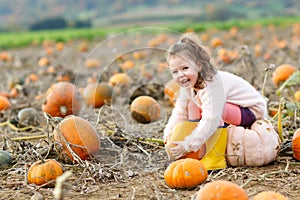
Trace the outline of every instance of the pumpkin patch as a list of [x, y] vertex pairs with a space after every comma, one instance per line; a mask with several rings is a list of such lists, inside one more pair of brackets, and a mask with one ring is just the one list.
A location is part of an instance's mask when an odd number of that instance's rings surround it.
[[[211, 183], [221, 180], [235, 183], [235, 189], [222, 185], [202, 194], [203, 200], [213, 194], [216, 199], [228, 196], [233, 199], [240, 194], [241, 199], [245, 198], [245, 191], [249, 199], [279, 198], [283, 196], [287, 199], [300, 199], [298, 188], [299, 170], [298, 131], [300, 122], [298, 91], [300, 87], [299, 70], [300, 40], [297, 25], [294, 32], [290, 21], [280, 28], [275, 20], [272, 26], [257, 25], [247, 28], [239, 26], [231, 28], [224, 22], [220, 23], [220, 29], [205, 30], [206, 24], [201, 22], [201, 27], [183, 27], [176, 25], [177, 32], [159, 29], [144, 34], [147, 28], [116, 34], [109, 32], [109, 37], [105, 37], [102, 27], [98, 35], [92, 38], [93, 31], [89, 31], [89, 38], [83, 40], [79, 38], [69, 40], [64, 34], [71, 30], [53, 30], [60, 36], [55, 40], [56, 34], [50, 34], [44, 37], [38, 31], [34, 33], [35, 41], [27, 47], [12, 49], [4, 47], [2, 51], [8, 52], [9, 58], [0, 58], [0, 96], [4, 96], [10, 105], [0, 112], [0, 170], [1, 199], [33, 199], [38, 192], [46, 199], [53, 199], [53, 189], [40, 187], [52, 187], [63, 178], [62, 172], [72, 171], [73, 175], [66, 178], [61, 185], [64, 199], [196, 199], [197, 193]], [[218, 69], [232, 72], [248, 80], [253, 81], [253, 87], [266, 98], [268, 113], [267, 120], [258, 120], [252, 127], [230, 126], [222, 129], [219, 135], [226, 148], [226, 153], [211, 146], [220, 137], [214, 137], [197, 151], [189, 153], [178, 160], [177, 165], [173, 164], [174, 159], [169, 153], [174, 141], [183, 141], [194, 129], [201, 114], [197, 111], [193, 119], [187, 111], [190, 122], [184, 117], [178, 120], [178, 124], [170, 132], [165, 145], [163, 138], [163, 131], [174, 107], [179, 93], [179, 87], [172, 78], [165, 56], [169, 46], [176, 43], [180, 35], [184, 32], [196, 31], [202, 39], [203, 45], [208, 46], [212, 64], [216, 63]], [[273, 73], [282, 64], [290, 64], [297, 70], [286, 79], [279, 78], [278, 87], [273, 82]], [[48, 159], [56, 160], [60, 165], [47, 165], [37, 170], [35, 175], [28, 178], [29, 169], [36, 161], [43, 160], [46, 165]], [[123, 3], [112, 1], [108, 9], [115, 9], [116, 15], [123, 14], [122, 7]], [[210, 168], [219, 164], [219, 160], [209, 163], [210, 157], [223, 159], [226, 164], [224, 168]], [[13, 33], [4, 32], [1, 36], [10, 35], [13, 39], [12, 44], [28, 34], [27, 31], [15, 38]], [[258, 192], [271, 190], [282, 195], [275, 196], [267, 191], [263, 197]], [[1, 165], [1, 150], [9, 154]], [[85, 28], [73, 34], [81, 37], [86, 30]], [[222, 41], [210, 47], [214, 38], [218, 38]], [[177, 4], [182, 1], [170, 0], [167, 4]], [[232, 5], [236, 1], [223, 1], [224, 4]], [[251, 1], [249, 5], [255, 6], [257, 2]], [[142, 5], [140, 0], [135, 10]], [[283, 140], [279, 139], [278, 134], [283, 135]], [[63, 6], [55, 11], [65, 10]], [[207, 113], [203, 113], [202, 117], [207, 117]], [[6, 40], [0, 40], [1, 45]], [[140, 96], [147, 96], [139, 100]]]

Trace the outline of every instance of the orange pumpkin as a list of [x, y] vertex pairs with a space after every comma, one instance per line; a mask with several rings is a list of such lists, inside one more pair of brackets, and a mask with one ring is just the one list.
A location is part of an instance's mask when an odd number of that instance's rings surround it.
[[205, 186], [198, 191], [196, 198], [196, 200], [248, 200], [248, 197], [246, 191], [236, 184], [235, 183], [223, 180], [218, 180], [206, 184]]
[[38, 64], [40, 67], [47, 66], [50, 64], [50, 60], [46, 57], [42, 57], [38, 60]]
[[126, 60], [125, 62], [121, 64], [120, 68], [124, 71], [127, 71], [135, 67], [136, 66], [134, 62], [130, 60]]
[[293, 157], [298, 160], [300, 160], [300, 128], [298, 128], [294, 133], [293, 135], [292, 142]]
[[[175, 126], [171, 131], [171, 132], [166, 144], [165, 145], [166, 152], [167, 152], [170, 158], [174, 159], [170, 153], [170, 149], [176, 145], [172, 144], [173, 142], [182, 141], [183, 141], [185, 137], [192, 133], [192, 131], [196, 128], [198, 123], [196, 122], [183, 121]], [[190, 152], [183, 157], [184, 158], [189, 158], [200, 159], [204, 156], [206, 151], [206, 148], [205, 143], [198, 151], [194, 152]]]
[[86, 105], [96, 107], [94, 108], [98, 108], [102, 106], [107, 102], [110, 101], [112, 96], [113, 90], [112, 86], [105, 82], [101, 82], [103, 83], [92, 83], [87, 85], [84, 89], [82, 95]]
[[190, 158], [184, 158], [186, 159], [181, 159], [174, 162], [170, 164], [167, 168], [164, 173], [164, 179], [167, 185], [171, 188], [177, 188], [181, 189], [186, 188], [192, 188], [202, 183], [207, 179], [208, 175], [207, 169], [205, 167], [199, 160]]
[[215, 37], [211, 39], [210, 44], [211, 47], [216, 48], [222, 46], [224, 45], [222, 44], [224, 44], [222, 39], [218, 37]]
[[57, 129], [54, 130], [54, 140], [60, 144], [62, 148], [58, 148], [62, 155], [67, 155], [73, 162], [74, 156], [69, 150], [67, 146], [68, 145], [76, 155], [80, 157], [80, 159], [85, 160], [90, 158], [99, 152], [100, 148], [100, 140], [96, 131], [94, 127], [86, 120], [80, 117], [71, 115], [66, 117], [58, 124]]
[[160, 116], [161, 109], [159, 103], [153, 98], [149, 96], [144, 95], [138, 97], [133, 100], [130, 106], [130, 110], [132, 118], [141, 123], [149, 123], [158, 119]]
[[76, 87], [76, 86], [71, 83], [67, 82], [57, 82], [59, 83], [55, 83], [47, 90], [46, 95], [46, 99], [42, 107], [43, 112], [45, 112], [51, 115], [51, 116], [64, 117], [71, 114], [77, 115], [79, 112], [81, 108], [81, 101], [80, 94]]
[[11, 104], [10, 103], [7, 97], [0, 95], [0, 111], [3, 110], [5, 110], [10, 107]]
[[90, 58], [86, 60], [85, 65], [87, 68], [93, 68], [101, 66], [101, 64], [100, 60], [93, 58], [95, 59], [92, 58]]
[[289, 78], [289, 76], [293, 74], [297, 69], [293, 65], [287, 64], [283, 64], [278, 66], [277, 66], [273, 73], [272, 74], [272, 81], [275, 86], [275, 87], [279, 87], [280, 84]]
[[129, 76], [125, 73], [117, 73], [113, 75], [112, 75], [109, 80], [108, 82], [110, 85], [114, 87], [114, 86], [119, 85], [127, 85], [131, 83], [132, 81], [130, 77], [131, 76]]
[[276, 192], [270, 191], [264, 191], [262, 192], [261, 192], [257, 194], [253, 197], [253, 200], [286, 200], [288, 199], [281, 194]]
[[65, 46], [66, 45], [62, 42], [57, 42], [55, 45], [55, 49], [58, 51], [60, 51], [64, 50]]
[[[28, 171], [27, 178], [28, 182], [31, 183], [38, 185], [42, 185], [49, 182], [50, 181], [54, 180], [59, 176], [63, 174], [63, 170], [61, 164], [55, 160], [53, 159], [47, 159], [45, 160], [40, 160], [33, 163], [30, 167]], [[51, 186], [55, 185], [53, 184], [49, 185]]]
[[0, 53], [0, 61], [7, 62], [12, 60], [12, 56], [9, 52], [3, 51], [1, 52]]

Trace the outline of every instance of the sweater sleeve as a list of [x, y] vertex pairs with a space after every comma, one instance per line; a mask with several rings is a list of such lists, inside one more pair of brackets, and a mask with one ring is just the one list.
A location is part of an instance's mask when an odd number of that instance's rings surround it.
[[225, 92], [220, 76], [217, 74], [212, 82], [208, 82], [206, 87], [198, 92], [196, 97], [199, 98], [202, 103], [201, 107], [202, 109], [202, 118], [198, 124], [198, 125], [189, 136], [187, 136], [183, 142], [183, 145], [187, 151], [187, 152], [196, 151], [210, 138], [217, 129], [221, 121], [224, 107], [226, 100]]
[[186, 89], [182, 88], [180, 88], [179, 96], [176, 101], [174, 108], [164, 130], [164, 142], [168, 136], [169, 136], [170, 132], [176, 124], [180, 123], [180, 122], [188, 120], [187, 104], [189, 97], [189, 95]]

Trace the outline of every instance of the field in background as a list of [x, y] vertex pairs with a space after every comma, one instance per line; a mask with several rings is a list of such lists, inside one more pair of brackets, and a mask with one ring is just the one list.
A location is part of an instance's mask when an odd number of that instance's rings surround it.
[[30, 32], [26, 31], [16, 32], [0, 32], [0, 50], [20, 47], [24, 47], [30, 45], [37, 45], [41, 44], [45, 40], [50, 40], [56, 42], [60, 41], [67, 42], [72, 40], [81, 39], [92, 40], [104, 38], [110, 35], [136, 28], [151, 27], [151, 26], [155, 27], [166, 28], [173, 30], [173, 31], [184, 32], [188, 30], [192, 30], [196, 32], [206, 31], [212, 29], [227, 30], [234, 26], [241, 29], [245, 28], [249, 28], [257, 26], [266, 26], [270, 25], [281, 26], [286, 26], [300, 21], [300, 17], [277, 17], [279, 18], [274, 18], [255, 20], [231, 20], [223, 22], [189, 23], [167, 24], [169, 25], [163, 24], [159, 25], [159, 26], [151, 24], [145, 24], [142, 26], [135, 26], [129, 25], [124, 24], [123, 26], [107, 28], [99, 28], [73, 29], [51, 30], [38, 31]]

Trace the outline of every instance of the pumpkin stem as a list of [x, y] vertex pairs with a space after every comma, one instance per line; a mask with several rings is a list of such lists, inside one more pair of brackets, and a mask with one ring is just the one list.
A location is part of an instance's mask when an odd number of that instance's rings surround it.
[[66, 115], [68, 110], [67, 107], [68, 106], [63, 105], [65, 106], [60, 106], [60, 112], [62, 115]]

